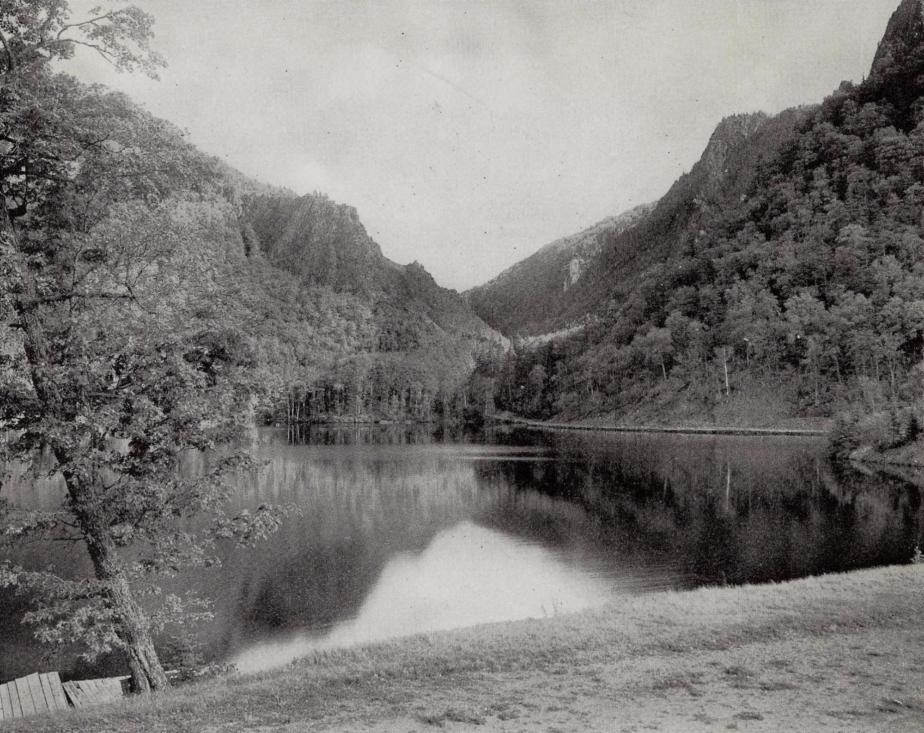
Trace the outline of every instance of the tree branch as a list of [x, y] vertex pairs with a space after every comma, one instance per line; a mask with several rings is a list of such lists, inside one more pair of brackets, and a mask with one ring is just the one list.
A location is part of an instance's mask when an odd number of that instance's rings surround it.
[[8, 41], [1, 29], [0, 31], [0, 44], [2, 44], [5, 54], [7, 62], [7, 72], [9, 73], [15, 71], [17, 66], [16, 60]]
[[83, 46], [94, 50], [108, 63], [117, 68], [118, 66], [112, 54], [99, 45], [74, 39], [65, 38], [63, 39], [60, 38], [55, 41], [56, 44], [62, 44], [66, 43]]
[[63, 302], [81, 298], [91, 299], [114, 300], [133, 300], [134, 296], [130, 293], [92, 292], [85, 292], [71, 291], [71, 292], [38, 298], [33, 299], [19, 303], [23, 309], [30, 310], [40, 305]]
[[114, 14], [112, 11], [103, 15], [85, 20], [77, 23], [65, 24], [61, 27], [56, 36], [56, 40], [61, 40], [61, 36], [68, 30], [88, 25], [95, 25], [102, 20], [111, 20]]

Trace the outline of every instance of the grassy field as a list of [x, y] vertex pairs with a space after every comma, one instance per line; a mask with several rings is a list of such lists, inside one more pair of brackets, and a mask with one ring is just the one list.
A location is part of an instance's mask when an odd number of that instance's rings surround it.
[[687, 731], [736, 730], [759, 731], [924, 731], [924, 566], [914, 565], [819, 577], [776, 585], [708, 589], [632, 597], [617, 605], [580, 614], [486, 626], [400, 640], [365, 648], [324, 653], [261, 676], [231, 676], [185, 686], [152, 698], [5, 725], [4, 731], [426, 731]]

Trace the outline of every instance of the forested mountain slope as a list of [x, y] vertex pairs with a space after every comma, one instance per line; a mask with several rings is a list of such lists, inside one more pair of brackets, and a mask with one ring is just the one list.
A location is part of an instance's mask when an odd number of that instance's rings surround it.
[[560, 316], [568, 301], [567, 294], [585, 275], [609, 239], [634, 226], [651, 212], [652, 205], [643, 205], [623, 214], [605, 219], [579, 233], [547, 244], [534, 254], [511, 267], [487, 283], [467, 291], [465, 295], [475, 312], [489, 324], [503, 333], [511, 335], [535, 335], [547, 333], [570, 323], [562, 323]]
[[290, 271], [311, 284], [325, 286], [341, 291], [372, 295], [388, 286], [384, 270], [384, 258], [378, 245], [369, 238], [354, 208], [334, 202], [322, 195], [286, 196], [279, 194], [247, 197], [244, 209], [244, 219], [252, 228], [262, 248], [271, 262]]
[[403, 266], [386, 259], [376, 242], [369, 237], [354, 207], [334, 202], [320, 193], [298, 197], [281, 193], [245, 196], [243, 220], [271, 264], [293, 274], [307, 284], [353, 294], [376, 305], [388, 322], [386, 330], [395, 333], [403, 326], [436, 329], [477, 338], [497, 339], [457, 293], [440, 287], [418, 262]]
[[722, 120], [713, 133], [701, 158], [688, 173], [683, 175], [657, 203], [652, 212], [635, 226], [608, 239], [583, 282], [571, 292], [565, 315], [574, 318], [589, 312], [597, 313], [615, 299], [627, 296], [637, 284], [639, 275], [650, 265], [679, 255], [690, 231], [697, 229], [701, 220], [713, 212], [737, 204], [752, 185], [759, 163], [775, 154], [807, 111], [794, 109], [772, 118], [762, 113], [735, 115]]
[[604, 221], [576, 235], [554, 242], [489, 282], [466, 293], [476, 313], [507, 335], [539, 335], [596, 319], [612, 300], [626, 297], [645, 268], [676, 253], [687, 233], [706, 212], [733, 204], [748, 190], [759, 162], [775, 153], [808, 110], [791, 110], [773, 118], [761, 113], [730, 116], [717, 126], [700, 160], [656, 204], [646, 205]]
[[[291, 323], [297, 332], [285, 335], [278, 343], [296, 349], [291, 356], [268, 356], [265, 361], [278, 364], [289, 376], [300, 417], [379, 418], [430, 418], [436, 411], [458, 411], [467, 401], [463, 388], [478, 355], [506, 348], [506, 340], [477, 317], [458, 293], [440, 287], [418, 262], [403, 267], [387, 259], [365, 230], [355, 209], [318, 194], [299, 197], [283, 192], [242, 196], [241, 237], [247, 241], [271, 279], [284, 273], [278, 282], [264, 282], [268, 300], [277, 304], [277, 312], [268, 319]], [[280, 287], [284, 282], [291, 291], [280, 298]], [[289, 303], [296, 313], [284, 313]]]
[[846, 83], [817, 107], [786, 112], [777, 117], [735, 117], [719, 126], [703, 159], [658, 204], [653, 212], [602, 250], [594, 277], [582, 278], [574, 292], [574, 315], [597, 308], [598, 321], [580, 337], [555, 343], [496, 366], [497, 394], [502, 406], [535, 415], [605, 412], [650, 419], [779, 420], [794, 417], [831, 414], [844, 405], [862, 405], [866, 413], [891, 412], [884, 439], [902, 441], [915, 429], [909, 415], [921, 410], [924, 393], [924, 9], [921, 0], [905, 0], [891, 21], [868, 78], [858, 85]]
[[[127, 241], [142, 249], [131, 256], [145, 265], [133, 273], [135, 296], [164, 291], [171, 301], [187, 301], [205, 329], [220, 334], [210, 348], [245, 358], [258, 383], [261, 413], [284, 418], [288, 404], [297, 407], [299, 418], [382, 419], [429, 418], [437, 414], [459, 414], [468, 403], [466, 382], [480, 354], [505, 347], [506, 340], [480, 320], [458, 293], [439, 287], [419, 263], [403, 266], [389, 261], [368, 235], [355, 210], [318, 194], [300, 197], [287, 190], [257, 182], [187, 144], [170, 124], [152, 117], [124, 96], [85, 86], [70, 77], [63, 84], [72, 94], [60, 98], [61, 113], [78, 118], [85, 110], [68, 110], [69, 103], [86, 105], [84, 97], [92, 97], [102, 113], [116, 109], [126, 125], [165, 131], [175, 157], [164, 192], [147, 194], [159, 203], [146, 213], [139, 206], [116, 207], [94, 222], [71, 225], [93, 246], [85, 266], [94, 272], [122, 265]], [[16, 326], [0, 326], [0, 358], [12, 353], [11, 365], [21, 363], [22, 344]], [[45, 230], [36, 228], [36, 238], [47, 236]]]

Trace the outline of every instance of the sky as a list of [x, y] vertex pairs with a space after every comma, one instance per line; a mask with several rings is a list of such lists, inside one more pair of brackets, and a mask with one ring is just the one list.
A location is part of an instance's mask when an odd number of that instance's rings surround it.
[[[401, 264], [419, 260], [443, 286], [461, 290], [486, 281], [549, 242], [664, 194], [675, 179], [696, 163], [717, 123], [729, 114], [759, 111], [774, 113], [790, 106], [818, 102], [846, 79], [861, 81], [898, 0], [555, 0], [495, 0], [491, 2], [420, 0], [133, 0], [157, 18], [155, 47], [170, 63], [157, 82], [135, 75], [117, 74], [91, 53], [81, 53], [70, 65], [71, 74], [125, 91], [148, 109], [186, 129], [192, 142], [252, 177], [303, 194], [318, 191], [356, 207], [365, 226], [387, 256]], [[75, 18], [101, 0], [71, 0]]]

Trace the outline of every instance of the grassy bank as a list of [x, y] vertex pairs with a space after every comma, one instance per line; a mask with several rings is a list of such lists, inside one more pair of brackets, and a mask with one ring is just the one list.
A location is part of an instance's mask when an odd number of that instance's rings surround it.
[[217, 731], [221, 730], [402, 731], [469, 730], [540, 731], [734, 730], [765, 731], [792, 730], [923, 730], [924, 722], [924, 565], [861, 571], [775, 585], [709, 589], [638, 596], [601, 610], [540, 620], [491, 625], [406, 639], [361, 649], [324, 653], [263, 676], [221, 678], [184, 687], [153, 698], [10, 725], [9, 731]]

